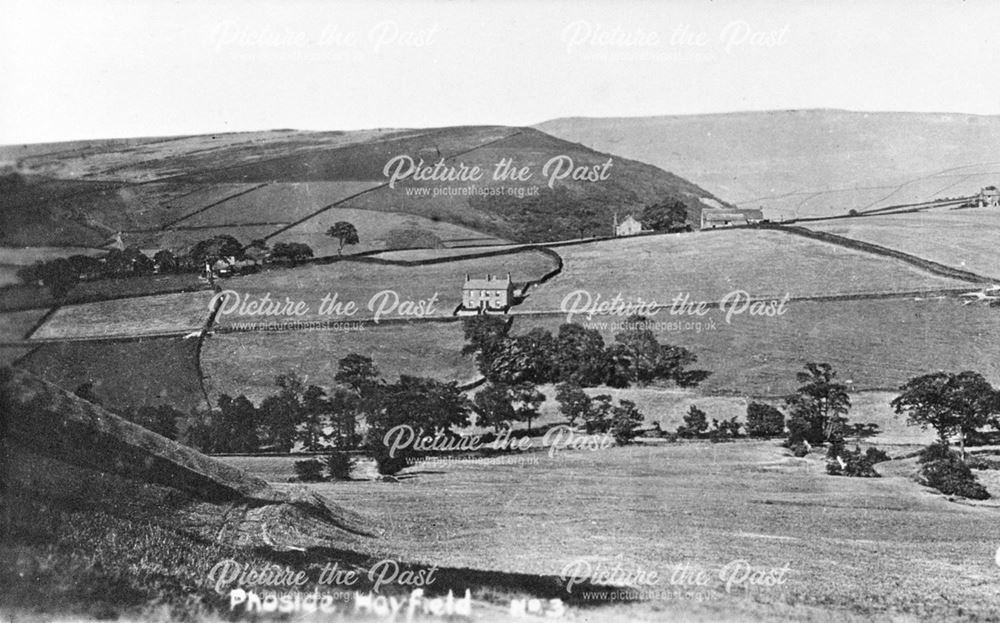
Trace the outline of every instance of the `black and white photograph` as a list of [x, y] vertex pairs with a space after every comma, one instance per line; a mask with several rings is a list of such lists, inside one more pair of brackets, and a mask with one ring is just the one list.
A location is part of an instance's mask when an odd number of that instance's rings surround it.
[[0, 623], [123, 621], [143, 623], [724, 622], [983, 622], [1000, 620], [1000, 8], [993, 0], [366, 0], [0, 0]]

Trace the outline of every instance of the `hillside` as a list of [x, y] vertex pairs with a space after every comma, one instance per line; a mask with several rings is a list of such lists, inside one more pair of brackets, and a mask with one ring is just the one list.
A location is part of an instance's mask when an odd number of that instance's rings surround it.
[[875, 113], [834, 110], [794, 110], [701, 115], [630, 118], [566, 118], [547, 121], [535, 127], [554, 136], [650, 163], [673, 172], [743, 207], [765, 207], [765, 214], [772, 219], [797, 217], [800, 204], [810, 202], [811, 216], [824, 212], [843, 213], [847, 211], [969, 193], [1000, 180], [1000, 117], [962, 114]]
[[[696, 185], [655, 167], [561, 140], [534, 129], [490, 126], [411, 130], [378, 130], [347, 132], [307, 132], [285, 131], [157, 139], [1, 147], [0, 156], [7, 168], [0, 197], [0, 244], [7, 246], [99, 246], [120, 230], [126, 243], [147, 248], [179, 248], [219, 233], [229, 233], [245, 243], [255, 238], [310, 242], [323, 246], [323, 232], [336, 220], [356, 220], [362, 243], [351, 251], [405, 247], [407, 239], [420, 238], [424, 246], [488, 244], [504, 241], [545, 241], [583, 235], [609, 235], [614, 214], [637, 212], [650, 203], [679, 198], [696, 213], [704, 204], [717, 205], [718, 199]], [[483, 170], [479, 180], [403, 177], [390, 186], [386, 165], [401, 155], [431, 167], [443, 159], [445, 168]], [[493, 178], [496, 166], [505, 159], [516, 169], [528, 168], [531, 178], [514, 181]], [[547, 162], [565, 156], [565, 175], [553, 176], [555, 165], [544, 171]], [[318, 253], [335, 252], [335, 247], [322, 247]]]

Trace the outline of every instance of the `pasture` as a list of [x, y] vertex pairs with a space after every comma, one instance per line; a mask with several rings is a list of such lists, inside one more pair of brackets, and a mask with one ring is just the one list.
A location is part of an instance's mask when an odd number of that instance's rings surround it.
[[[531, 451], [517, 455], [518, 462], [450, 460], [429, 460], [404, 470], [398, 483], [362, 481], [307, 485], [313, 490], [369, 515], [388, 530], [374, 553], [390, 551], [404, 559], [439, 565], [559, 576], [568, 564], [582, 561], [659, 575], [648, 587], [650, 601], [619, 607], [622, 619], [661, 620], [665, 612], [689, 620], [742, 620], [748, 610], [774, 620], [815, 620], [814, 605], [837, 612], [835, 620], [850, 620], [851, 615], [947, 620], [991, 616], [1000, 600], [1000, 572], [993, 559], [1000, 532], [993, 510], [952, 503], [900, 475], [870, 480], [826, 476], [823, 459], [815, 454], [797, 460], [776, 441], [712, 444], [705, 442], [629, 446], [598, 450], [552, 450], [536, 437]], [[773, 586], [731, 585], [728, 593], [720, 571], [733, 560], [745, 560], [755, 568], [775, 569], [788, 565], [784, 584]], [[702, 598], [686, 597], [675, 572], [682, 566], [707, 573], [708, 585], [694, 589]], [[233, 457], [227, 461], [273, 479], [285, 480], [276, 465]], [[602, 611], [577, 613], [588, 619]]]
[[93, 340], [42, 344], [20, 362], [20, 366], [69, 391], [75, 391], [81, 384], [90, 383], [101, 404], [113, 409], [136, 405], [169, 404], [183, 411], [206, 406], [198, 372], [197, 340], [184, 340], [176, 338], [142, 338], [133, 340], [111, 341]]
[[48, 313], [48, 309], [43, 308], [20, 311], [0, 313], [0, 342], [15, 342], [24, 339], [28, 332]]
[[130, 337], [201, 329], [207, 320], [210, 312], [209, 304], [213, 294], [210, 290], [196, 292], [168, 294], [105, 301], [60, 307], [31, 337], [38, 339], [62, 339], [112, 337]]
[[209, 393], [214, 402], [221, 393], [232, 395], [244, 394], [259, 403], [266, 396], [275, 393], [274, 377], [281, 374], [295, 373], [307, 379], [309, 383], [328, 387], [333, 385], [338, 361], [349, 354], [355, 353], [371, 357], [384, 378], [393, 381], [401, 374], [436, 378], [443, 381], [469, 382], [478, 377], [474, 361], [460, 354], [464, 341], [463, 325], [459, 322], [422, 322], [418, 323], [396, 323], [373, 326], [369, 325], [360, 330], [340, 330], [332, 329], [277, 332], [258, 331], [214, 334], [205, 341], [201, 354], [201, 361]]
[[[1000, 314], [984, 305], [963, 305], [955, 299], [940, 298], [921, 300], [899, 298], [844, 301], [788, 303], [786, 314], [776, 317], [734, 316], [728, 325], [723, 314], [715, 309], [699, 320], [670, 315], [666, 309], [651, 317], [653, 331], [661, 342], [688, 347], [699, 359], [693, 367], [713, 372], [699, 388], [706, 394], [765, 396], [785, 395], [795, 389], [795, 375], [806, 362], [831, 362], [841, 378], [858, 390], [895, 388], [913, 376], [939, 370], [976, 370], [996, 384], [1000, 382], [1000, 363], [996, 356], [996, 344], [1000, 342]], [[560, 315], [515, 316], [514, 333], [526, 332], [534, 327], [544, 327], [555, 333], [566, 318]], [[600, 331], [606, 343], [613, 340], [623, 318], [603, 316], [588, 322], [584, 317], [575, 320], [584, 326]]]
[[[238, 310], [228, 313], [228, 303], [216, 320], [221, 326], [239, 322], [274, 320], [315, 320], [354, 321], [381, 318], [413, 318], [422, 309], [422, 317], [450, 317], [461, 302], [462, 288], [466, 274], [483, 278], [488, 274], [503, 276], [509, 271], [514, 282], [521, 284], [538, 279], [556, 267], [555, 259], [539, 251], [527, 250], [499, 256], [418, 266], [397, 266], [350, 260], [337, 261], [327, 264], [310, 264], [287, 270], [272, 270], [228, 280], [221, 286], [238, 294], [241, 302], [260, 300], [269, 294], [271, 300], [283, 302], [287, 299], [307, 305], [306, 313], [295, 317], [257, 316], [242, 314]], [[318, 313], [322, 299], [328, 295], [342, 305], [354, 303], [355, 313], [332, 309], [328, 315]], [[416, 303], [411, 307], [403, 307], [407, 300]]]
[[966, 283], [929, 274], [899, 260], [881, 257], [830, 244], [789, 235], [779, 231], [746, 229], [619, 239], [555, 248], [564, 261], [564, 269], [560, 274], [532, 293], [517, 312], [560, 310], [564, 297], [574, 291], [585, 290], [606, 300], [621, 292], [622, 299], [669, 304], [675, 296], [687, 294], [692, 302], [717, 302], [730, 292], [742, 289], [756, 298], [780, 298], [786, 294], [793, 298], [886, 293], [964, 287]]
[[275, 222], [291, 222], [309, 215], [323, 207], [377, 186], [375, 182], [322, 182], [270, 183], [249, 192], [226, 200], [183, 221], [185, 227], [223, 226]]
[[446, 247], [458, 243], [492, 244], [505, 242], [471, 229], [439, 220], [407, 213], [336, 207], [315, 216], [306, 221], [276, 235], [268, 241], [272, 245], [279, 242], [300, 242], [308, 244], [317, 256], [338, 255], [339, 241], [326, 235], [326, 231], [338, 221], [346, 221], [352, 223], [358, 231], [359, 244], [344, 247], [344, 254], [350, 254], [373, 250], [441, 245]]
[[1000, 233], [1000, 208], [977, 208], [957, 210], [939, 209], [914, 213], [853, 218], [802, 224], [807, 228], [875, 244], [950, 266], [1000, 280], [1000, 254], [997, 249], [997, 238]]

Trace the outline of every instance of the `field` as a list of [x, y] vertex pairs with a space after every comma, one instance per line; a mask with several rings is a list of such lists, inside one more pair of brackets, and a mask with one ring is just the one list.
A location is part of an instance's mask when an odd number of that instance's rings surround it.
[[223, 202], [183, 221], [184, 227], [198, 227], [280, 222], [291, 222], [303, 218], [328, 205], [377, 186], [376, 182], [323, 182], [271, 183]]
[[[915, 617], [940, 620], [992, 615], [1000, 597], [1000, 572], [992, 560], [1000, 533], [993, 511], [952, 503], [900, 476], [870, 480], [825, 476], [821, 457], [794, 458], [776, 442], [686, 443], [596, 450], [560, 450], [550, 455], [535, 437], [535, 450], [519, 455], [520, 462], [429, 461], [405, 470], [399, 483], [345, 482], [311, 486], [350, 508], [363, 509], [388, 529], [379, 546], [429, 564], [559, 576], [567, 565], [580, 560], [660, 575], [648, 589], [661, 592], [651, 602], [621, 607], [623, 617], [657, 621], [670, 612], [698, 620], [746, 620], [748, 610], [771, 620], [849, 620], [852, 615]], [[728, 594], [718, 574], [724, 566], [741, 558], [757, 569], [788, 568], [783, 586], [735, 587]], [[710, 574], [700, 600], [683, 596], [691, 587], [674, 584], [671, 575], [683, 564]], [[235, 458], [226, 461], [253, 471], [258, 460]], [[829, 608], [828, 618], [817, 617], [809, 606]], [[268, 475], [281, 479], [273, 465], [266, 466]]]
[[[305, 265], [291, 270], [273, 270], [227, 280], [222, 287], [239, 293], [241, 301], [258, 299], [270, 293], [270, 300], [304, 302], [308, 307], [308, 313], [294, 318], [298, 320], [318, 320], [353, 321], [371, 319], [385, 305], [381, 318], [406, 318], [403, 301], [429, 301], [436, 295], [437, 299], [427, 317], [450, 317], [461, 302], [461, 290], [466, 274], [483, 277], [488, 273], [500, 277], [510, 272], [515, 283], [537, 280], [556, 267], [554, 259], [539, 251], [527, 251], [486, 258], [456, 261], [422, 266], [395, 266], [347, 260], [324, 264]], [[321, 300], [326, 294], [337, 295], [337, 301], [344, 303], [353, 302], [358, 308], [352, 316], [337, 313], [327, 316], [318, 315]], [[288, 319], [284, 318], [227, 314], [225, 308], [216, 321], [221, 325], [251, 321]], [[389, 295], [375, 299], [376, 295], [389, 289], [399, 296], [399, 305], [394, 305], [396, 299]]]
[[54, 300], [48, 288], [34, 285], [17, 284], [0, 290], [0, 310], [14, 310], [50, 307], [57, 303], [65, 305], [140, 296], [149, 296], [168, 292], [205, 290], [209, 287], [206, 282], [200, 281], [197, 274], [176, 274], [149, 275], [116, 279], [105, 279], [81, 282], [72, 287], [66, 296], [58, 301]]
[[23, 340], [28, 333], [44, 316], [49, 310], [40, 308], [25, 311], [0, 313], [0, 342], [15, 342]]
[[206, 322], [210, 312], [209, 303], [213, 295], [210, 291], [156, 295], [60, 307], [31, 337], [35, 339], [64, 339], [106, 337], [129, 337], [200, 329]]
[[169, 404], [184, 411], [205, 406], [198, 370], [197, 340], [185, 340], [173, 338], [148, 338], [117, 341], [82, 341], [45, 344], [36, 349], [20, 363], [22, 367], [59, 386], [72, 392], [85, 383], [92, 383], [95, 393], [103, 405], [114, 409], [135, 405]]
[[[686, 346], [699, 358], [695, 367], [713, 372], [699, 388], [706, 394], [773, 396], [789, 394], [796, 386], [795, 375], [806, 362], [831, 362], [842, 380], [851, 382], [857, 390], [895, 388], [913, 376], [939, 370], [975, 370], [985, 375], [993, 384], [1000, 383], [1000, 367], [995, 346], [1000, 340], [1000, 313], [981, 305], [964, 305], [953, 299], [889, 299], [871, 300], [790, 303], [785, 314], [779, 317], [734, 316], [730, 325], [720, 311], [714, 310], [700, 320], [701, 332], [690, 318], [670, 315], [666, 309], [650, 319], [660, 342]], [[515, 334], [540, 326], [555, 332], [566, 317], [559, 315], [538, 317], [518, 316], [514, 322]], [[581, 317], [575, 320], [602, 333], [606, 343], [614, 339], [621, 317], [597, 317], [592, 323]]]
[[675, 296], [687, 294], [692, 302], [716, 302], [732, 291], [743, 290], [758, 298], [780, 298], [788, 293], [792, 298], [852, 294], [865, 294], [963, 287], [965, 283], [932, 275], [897, 260], [878, 257], [846, 248], [766, 230], [733, 230], [622, 239], [556, 248], [564, 262], [563, 272], [532, 293], [518, 311], [559, 311], [564, 297], [572, 292], [583, 289], [606, 300], [620, 293], [625, 300], [670, 304]]
[[937, 210], [912, 213], [818, 222], [803, 224], [808, 228], [887, 247], [950, 266], [971, 271], [1000, 281], [1000, 253], [997, 249], [997, 237], [1000, 232], [1000, 208]]
[[430, 377], [446, 381], [468, 382], [477, 378], [474, 361], [459, 354], [464, 344], [463, 325], [459, 322], [420, 322], [419, 324], [399, 323], [365, 327], [361, 330], [322, 330], [283, 332], [256, 331], [213, 335], [204, 343], [201, 358], [209, 393], [214, 401], [221, 392], [233, 395], [244, 394], [258, 402], [275, 391], [274, 378], [280, 374], [295, 373], [308, 379], [310, 383], [328, 387], [333, 385], [338, 361], [349, 354], [355, 353], [371, 357], [385, 379], [393, 381], [401, 374]]
[[446, 222], [416, 215], [393, 212], [338, 207], [323, 212], [308, 220], [276, 235], [268, 241], [272, 245], [279, 242], [304, 242], [313, 249], [316, 256], [338, 255], [339, 241], [326, 235], [326, 231], [337, 221], [351, 222], [358, 230], [359, 244], [344, 247], [344, 253], [348, 254], [387, 248], [403, 248], [411, 246], [445, 246], [472, 241], [478, 244], [491, 244], [495, 242], [504, 242], [473, 230]]

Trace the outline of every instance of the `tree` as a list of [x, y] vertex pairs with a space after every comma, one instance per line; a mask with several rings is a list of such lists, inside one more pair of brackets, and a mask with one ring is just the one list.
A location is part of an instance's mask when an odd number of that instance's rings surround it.
[[707, 414], [703, 410], [694, 405], [690, 405], [688, 413], [683, 418], [684, 424], [677, 429], [678, 436], [688, 438], [693, 438], [702, 435], [708, 428]]
[[327, 230], [326, 234], [331, 237], [339, 240], [338, 255], [342, 254], [342, 251], [345, 245], [352, 245], [360, 243], [357, 231], [354, 225], [345, 221], [339, 221]]
[[122, 412], [122, 417], [131, 422], [169, 439], [176, 440], [178, 435], [178, 422], [184, 414], [168, 405], [144, 405], [137, 407], [131, 407]]
[[556, 356], [555, 363], [559, 380], [570, 381], [582, 386], [595, 386], [604, 382], [607, 374], [607, 360], [605, 356], [604, 340], [596, 329], [587, 329], [577, 324], [567, 323], [560, 326], [556, 342]]
[[527, 429], [530, 433], [532, 420], [539, 415], [539, 408], [545, 400], [545, 396], [531, 383], [521, 383], [510, 388], [510, 394], [515, 413], [515, 417], [517, 421], [527, 421]]
[[310, 385], [303, 391], [300, 404], [301, 414], [298, 419], [301, 423], [296, 435], [296, 440], [302, 442], [304, 448], [309, 451], [316, 451], [321, 449], [322, 443], [327, 438], [324, 429], [328, 421], [328, 416], [332, 406], [324, 389], [314, 385]]
[[607, 431], [610, 424], [610, 419], [612, 408], [612, 400], [610, 395], [602, 394], [593, 397], [586, 412], [583, 417], [586, 430], [588, 434], [598, 433]]
[[492, 427], [497, 433], [503, 428], [509, 428], [511, 423], [517, 419], [517, 415], [511, 401], [510, 387], [502, 384], [487, 383], [477, 392], [473, 400], [474, 409], [477, 414], [477, 426], [486, 427]]
[[267, 397], [260, 405], [260, 421], [263, 432], [264, 441], [280, 452], [289, 452], [292, 448], [297, 435], [297, 429], [303, 418], [302, 399], [305, 389], [304, 382], [295, 375], [280, 375], [275, 378], [275, 384], [281, 389], [278, 393]]
[[560, 405], [560, 410], [572, 427], [578, 419], [583, 419], [590, 408], [591, 399], [583, 390], [579, 385], [569, 382], [563, 382], [556, 386], [556, 399]]
[[261, 416], [257, 408], [245, 395], [239, 395], [235, 399], [223, 393], [218, 400], [218, 411], [210, 415], [211, 421], [208, 433], [210, 447], [209, 451], [229, 453], [238, 452], [254, 452], [258, 450], [261, 442], [258, 432]]
[[158, 251], [153, 258], [154, 265], [157, 271], [161, 273], [167, 273], [174, 272], [178, 267], [178, 263], [175, 257], [171, 251], [164, 249]]
[[612, 408], [610, 428], [612, 434], [618, 444], [625, 445], [631, 442], [637, 435], [637, 430], [643, 421], [644, 416], [639, 410], [634, 402], [627, 400], [620, 400], [619, 405]]
[[680, 199], [668, 199], [659, 203], [648, 206], [642, 212], [641, 220], [644, 225], [656, 231], [676, 231], [684, 228], [687, 220], [687, 207]]
[[913, 378], [900, 387], [900, 395], [890, 403], [896, 414], [906, 414], [909, 422], [925, 428], [931, 425], [937, 432], [941, 443], [947, 447], [949, 435], [959, 435], [962, 462], [965, 462], [965, 435], [988, 423], [990, 418], [1000, 413], [1000, 399], [998, 393], [981, 374], [970, 371], [958, 373], [937, 372]]
[[270, 256], [274, 259], [289, 261], [293, 266], [308, 259], [313, 257], [313, 250], [306, 244], [297, 242], [289, 243], [280, 242], [274, 245]]
[[47, 287], [54, 298], [59, 299], [63, 298], [78, 281], [78, 275], [68, 260], [64, 258], [59, 258], [38, 265], [36, 273], [37, 277]]
[[348, 386], [353, 389], [360, 395], [379, 382], [379, 371], [373, 360], [369, 357], [355, 353], [351, 353], [338, 361], [338, 368], [333, 380]]
[[494, 361], [498, 356], [508, 336], [510, 325], [506, 319], [497, 316], [479, 315], [466, 318], [463, 324], [464, 335], [466, 342], [462, 350], [462, 355], [475, 355], [477, 366], [480, 372], [489, 378]]
[[188, 255], [198, 267], [207, 262], [212, 262], [224, 258], [232, 257], [238, 260], [243, 258], [243, 247], [236, 238], [225, 234], [221, 234], [196, 243]]
[[774, 406], [756, 402], [751, 402], [747, 408], [746, 424], [747, 434], [751, 437], [765, 438], [782, 436], [784, 432], [784, 414]]
[[843, 438], [843, 430], [851, 404], [846, 385], [836, 382], [836, 374], [830, 365], [825, 363], [807, 363], [806, 371], [797, 373], [797, 380], [802, 384], [794, 395], [786, 399], [790, 414], [788, 425], [789, 431], [789, 446], [804, 440], [814, 444]]

